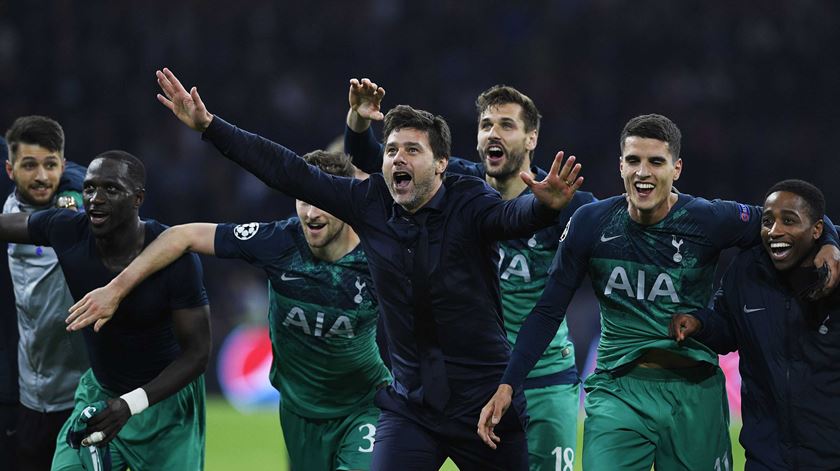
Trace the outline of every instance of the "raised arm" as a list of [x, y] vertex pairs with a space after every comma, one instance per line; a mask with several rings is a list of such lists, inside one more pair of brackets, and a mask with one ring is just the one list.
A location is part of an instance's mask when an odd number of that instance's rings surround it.
[[203, 132], [203, 139], [210, 141], [222, 154], [256, 176], [269, 186], [327, 211], [342, 220], [352, 225], [356, 221], [353, 209], [354, 202], [363, 197], [370, 184], [365, 180], [334, 176], [308, 164], [291, 150], [262, 137], [242, 130], [209, 113], [194, 86], [189, 93], [170, 70], [157, 71], [158, 82], [165, 95], [158, 95], [158, 100], [174, 113], [176, 117], [192, 129]]
[[147, 408], [176, 393], [206, 371], [211, 349], [211, 337], [209, 315], [209, 307], [205, 305], [198, 307], [173, 311], [173, 327], [181, 352], [179, 356], [148, 383], [133, 391], [107, 401], [108, 407], [88, 421], [88, 429], [93, 431], [91, 435], [100, 432], [104, 435], [101, 442], [102, 446], [112, 440], [132, 416], [140, 413]]
[[31, 243], [28, 227], [29, 213], [12, 213], [10, 214], [0, 214], [0, 241], [4, 242], [27, 244]]
[[105, 286], [92, 291], [86, 295], [69, 309], [70, 314], [66, 320], [68, 324], [67, 330], [75, 331], [94, 323], [94, 330], [98, 332], [111, 318], [121, 302], [134, 288], [151, 275], [171, 264], [188, 251], [206, 255], [214, 255], [214, 238], [217, 225], [208, 223], [193, 223], [172, 227], [166, 230], [147, 247], [118, 275]]
[[384, 88], [379, 87], [368, 79], [354, 79], [350, 80], [349, 99], [350, 108], [347, 115], [344, 139], [344, 151], [351, 156], [355, 165], [367, 173], [374, 173], [381, 172], [382, 160], [382, 145], [375, 137], [370, 125], [372, 120], [383, 120], [384, 116], [381, 111], [381, 101], [385, 94]]

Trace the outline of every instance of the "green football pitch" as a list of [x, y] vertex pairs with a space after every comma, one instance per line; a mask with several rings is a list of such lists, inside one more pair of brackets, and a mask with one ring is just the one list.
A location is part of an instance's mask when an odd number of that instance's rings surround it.
[[[288, 466], [277, 412], [265, 411], [244, 414], [231, 407], [223, 398], [210, 396], [207, 402], [207, 426], [206, 471], [246, 470], [253, 471], [288, 471]], [[734, 470], [742, 470], [744, 466], [743, 450], [737, 442], [738, 425], [732, 425], [732, 435], [734, 459]], [[459, 469], [448, 461], [441, 470], [452, 471]], [[575, 469], [580, 469], [579, 461]]]

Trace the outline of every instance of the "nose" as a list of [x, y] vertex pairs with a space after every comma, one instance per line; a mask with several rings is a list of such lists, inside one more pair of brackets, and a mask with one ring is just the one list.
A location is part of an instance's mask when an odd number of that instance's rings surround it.
[[43, 165], [38, 165], [36, 170], [35, 179], [37, 182], [42, 183], [46, 183], [48, 179], [48, 174], [46, 170]]
[[394, 164], [396, 165], [397, 163], [404, 164], [407, 162], [406, 158], [406, 154], [404, 150], [403, 149], [399, 149], [396, 154], [394, 158]]
[[641, 162], [638, 167], [638, 169], [636, 173], [638, 177], [643, 178], [649, 177], [651, 175], [649, 166], [645, 163]]
[[322, 214], [321, 210], [315, 206], [311, 205], [309, 205], [306, 212], [306, 215], [309, 220], [311, 220], [315, 219]]
[[772, 225], [769, 230], [769, 234], [771, 237], [783, 235], [782, 226], [779, 221], [775, 221]]

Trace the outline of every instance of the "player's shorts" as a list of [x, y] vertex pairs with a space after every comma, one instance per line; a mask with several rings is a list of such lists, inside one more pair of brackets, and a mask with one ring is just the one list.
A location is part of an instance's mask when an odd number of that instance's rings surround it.
[[373, 452], [379, 410], [371, 403], [346, 417], [325, 419], [317, 419], [302, 417], [284, 407], [281, 401], [280, 418], [284, 438], [289, 455], [291, 471], [369, 470]]
[[654, 463], [657, 470], [716, 471], [732, 469], [728, 405], [725, 393], [725, 380], [722, 372], [716, 365], [704, 364], [693, 368], [667, 369], [634, 367], [624, 374], [616, 376], [606, 372], [593, 374], [585, 382], [586, 389], [583, 456], [583, 468], [589, 470], [628, 470], [649, 471]]
[[[496, 450], [491, 450], [479, 437], [476, 431], [478, 422], [479, 411], [451, 417], [411, 404], [396, 393], [393, 386], [378, 391], [375, 402], [382, 410], [378, 423], [376, 447], [371, 467], [372, 471], [425, 471], [438, 470], [448, 456], [461, 471], [528, 471], [527, 439], [525, 431], [527, 424], [524, 395], [520, 393], [515, 394], [511, 405], [493, 431], [502, 439]], [[494, 391], [487, 391], [485, 402], [490, 399]]]
[[525, 389], [524, 393], [527, 401], [527, 408], [530, 419], [527, 432], [529, 459], [529, 467], [531, 471], [573, 471], [576, 454], [577, 429], [580, 395], [580, 383], [553, 385], [541, 388]]
[[[205, 392], [203, 374], [173, 395], [150, 407], [136, 416], [132, 416], [109, 445], [113, 471], [119, 471], [129, 468], [133, 471], [178, 470], [191, 471], [204, 469], [205, 431]], [[119, 396], [102, 388], [90, 369], [81, 376], [75, 395], [75, 408], [59, 434], [52, 466], [53, 471], [82, 470], [78, 450], [71, 448], [66, 441], [66, 435], [73, 421], [87, 405]]]

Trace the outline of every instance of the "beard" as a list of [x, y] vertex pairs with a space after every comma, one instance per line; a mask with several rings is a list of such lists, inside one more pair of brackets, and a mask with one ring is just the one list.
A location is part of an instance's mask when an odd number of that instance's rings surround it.
[[522, 149], [524, 150], [509, 151], [506, 155], [506, 160], [502, 166], [492, 168], [485, 163], [485, 173], [489, 176], [497, 179], [504, 180], [511, 178], [519, 174], [522, 165], [529, 151]]

